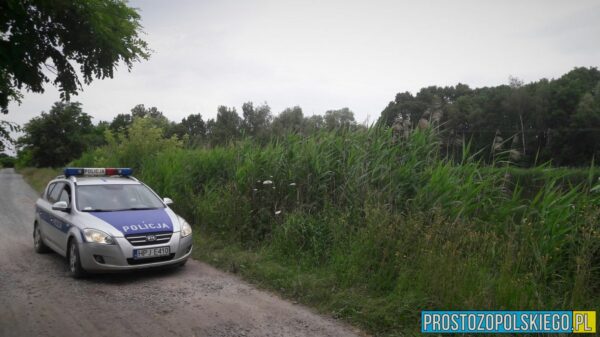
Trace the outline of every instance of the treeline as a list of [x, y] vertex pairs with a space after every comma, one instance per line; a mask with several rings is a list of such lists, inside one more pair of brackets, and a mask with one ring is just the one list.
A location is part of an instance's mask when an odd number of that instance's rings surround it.
[[544, 79], [527, 84], [513, 77], [508, 85], [473, 89], [464, 84], [447, 87], [433, 86], [421, 89], [416, 95], [406, 92], [397, 94], [395, 100], [384, 109], [379, 120], [380, 125], [403, 127], [423, 126], [432, 123], [439, 125], [442, 135], [442, 150], [449, 154], [461, 154], [463, 146], [468, 143], [473, 150], [480, 151], [481, 158], [492, 162], [500, 153], [515, 163], [527, 166], [550, 161], [556, 166], [582, 166], [590, 164], [593, 158], [598, 158], [600, 154], [600, 70], [593, 68], [576, 68], [559, 78], [551, 80]]
[[128, 137], [130, 128], [137, 121], [144, 121], [144, 125], [155, 127], [163, 132], [160, 137], [179, 139], [187, 147], [213, 147], [248, 138], [263, 145], [274, 139], [293, 133], [307, 136], [320, 130], [353, 129], [361, 127], [356, 123], [353, 112], [346, 108], [326, 111], [324, 115], [305, 116], [301, 108], [297, 106], [286, 109], [276, 116], [272, 115], [270, 107], [266, 104], [259, 105], [249, 102], [243, 104], [241, 117], [234, 107], [219, 106], [216, 118], [204, 120], [201, 114], [192, 114], [177, 122], [170, 121], [161, 110], [155, 107], [146, 108], [143, 104], [136, 105], [129, 113], [117, 115], [111, 122], [102, 121], [94, 125], [91, 116], [84, 112], [80, 103], [58, 102], [48, 111], [30, 120], [23, 128], [25, 135], [18, 139], [17, 145], [20, 149], [17, 160], [18, 166], [56, 167], [61, 166], [81, 156], [83, 152], [106, 144], [111, 137]]
[[[576, 68], [558, 79], [538, 81], [526, 84], [512, 77], [507, 85], [472, 89], [464, 84], [447, 87], [433, 86], [421, 89], [416, 95], [406, 92], [397, 94], [395, 100], [384, 109], [375, 127], [391, 128], [395, 137], [405, 135], [415, 128], [436, 127], [440, 134], [440, 151], [443, 155], [460, 160], [466, 146], [480, 159], [488, 163], [507, 160], [516, 165], [527, 167], [549, 162], [555, 166], [587, 166], [600, 155], [600, 72], [595, 68]], [[83, 112], [81, 104], [58, 102], [46, 113], [32, 119], [23, 129], [25, 135], [18, 140], [19, 153], [18, 166], [61, 166], [78, 157], [86, 150], [106, 144], [108, 134], [127, 136], [129, 128], [136, 119], [143, 119], [162, 130], [165, 138], [178, 137], [186, 147], [214, 147], [249, 138], [261, 147], [290, 133], [308, 136], [322, 130], [348, 129], [353, 130], [368, 128], [356, 123], [353, 112], [346, 108], [326, 111], [324, 115], [305, 116], [300, 106], [288, 108], [274, 116], [268, 104], [244, 103], [239, 114], [235, 107], [219, 106], [215, 118], [205, 120], [201, 114], [192, 114], [177, 122], [171, 121], [156, 107], [147, 108], [142, 104], [136, 106], [128, 113], [119, 114], [110, 122], [103, 121], [94, 125], [89, 115]]]

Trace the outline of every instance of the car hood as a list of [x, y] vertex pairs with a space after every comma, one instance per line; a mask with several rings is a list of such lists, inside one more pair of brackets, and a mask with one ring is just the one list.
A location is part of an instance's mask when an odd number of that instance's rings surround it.
[[102, 221], [102, 226], [98, 226], [106, 228], [105, 224], [109, 225], [111, 234], [116, 234], [115, 230], [122, 236], [137, 234], [164, 232], [175, 232], [179, 231], [179, 224], [176, 215], [168, 208], [160, 208], [162, 209], [142, 210], [132, 210], [108, 212], [85, 212], [86, 217], [101, 221], [93, 221], [97, 223]]

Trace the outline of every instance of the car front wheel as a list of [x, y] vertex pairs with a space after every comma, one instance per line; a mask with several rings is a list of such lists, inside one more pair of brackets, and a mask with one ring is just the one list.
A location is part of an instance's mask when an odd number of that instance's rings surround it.
[[78, 248], [76, 240], [73, 239], [69, 241], [69, 251], [68, 258], [69, 274], [74, 278], [80, 278], [86, 276], [86, 272], [82, 267]]

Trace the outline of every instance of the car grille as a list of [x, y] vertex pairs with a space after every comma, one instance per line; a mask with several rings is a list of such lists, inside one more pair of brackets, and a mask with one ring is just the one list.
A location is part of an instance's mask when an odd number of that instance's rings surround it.
[[[160, 244], [168, 243], [172, 236], [173, 232], [160, 232], [158, 233], [149, 233], [141, 235], [140, 234], [134, 235], [126, 236], [126, 239], [134, 246], [142, 246]], [[151, 240], [153, 235], [155, 240]]]

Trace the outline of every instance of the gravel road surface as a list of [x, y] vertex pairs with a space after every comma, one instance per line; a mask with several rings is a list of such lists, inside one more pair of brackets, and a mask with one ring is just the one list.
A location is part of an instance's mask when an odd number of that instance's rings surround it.
[[0, 336], [58, 336], [62, 337], [77, 336], [212, 336], [340, 336], [349, 337], [361, 335], [358, 331], [331, 319], [320, 316], [301, 306], [295, 305], [245, 283], [236, 277], [217, 270], [201, 262], [192, 260], [183, 268], [108, 275], [98, 275], [82, 280], [71, 279], [66, 272], [66, 262], [57, 254], [38, 255], [33, 251], [32, 233], [36, 192], [12, 169], [0, 169]]

